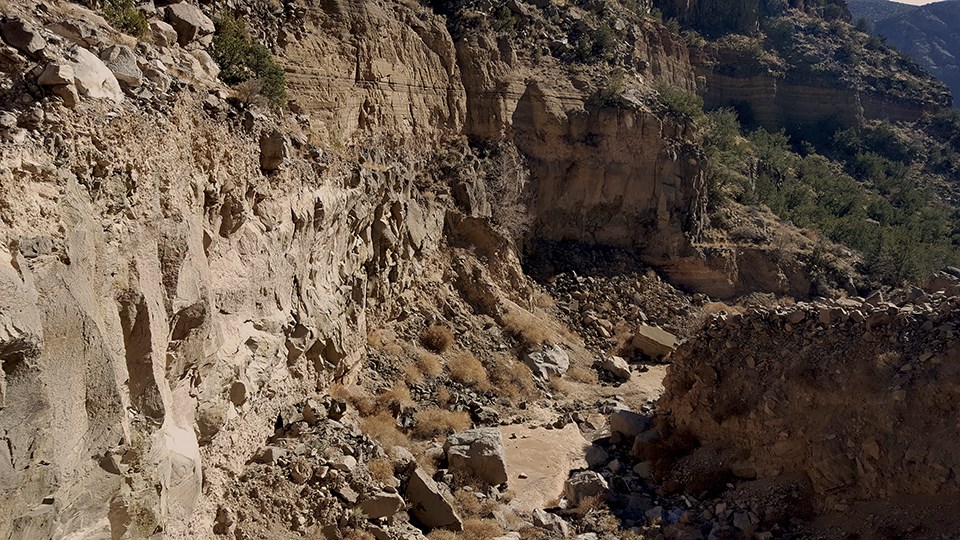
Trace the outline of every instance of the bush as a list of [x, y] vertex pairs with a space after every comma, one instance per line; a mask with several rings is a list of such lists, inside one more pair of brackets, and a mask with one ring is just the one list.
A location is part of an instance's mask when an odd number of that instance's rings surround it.
[[228, 15], [219, 18], [215, 21], [216, 31], [209, 52], [221, 69], [220, 78], [228, 84], [235, 85], [256, 80], [259, 84], [257, 90], [266, 100], [275, 105], [282, 106], [286, 101], [285, 76], [283, 69], [277, 64], [269, 50], [264, 46], [249, 39], [243, 22]]
[[121, 31], [135, 37], [140, 37], [144, 35], [148, 27], [148, 22], [145, 16], [142, 12], [135, 8], [133, 0], [105, 0], [102, 10], [103, 16], [112, 26]]
[[592, 102], [596, 105], [602, 107], [610, 107], [619, 105], [626, 89], [626, 74], [622, 69], [616, 68], [608, 74], [603, 82], [601, 87], [593, 97]]
[[425, 329], [420, 335], [420, 342], [427, 349], [436, 353], [443, 353], [453, 344], [454, 338], [452, 331], [449, 327], [439, 324], [433, 324]]
[[680, 117], [695, 118], [703, 116], [703, 99], [696, 95], [685, 91], [675, 86], [663, 83], [659, 83], [654, 87], [657, 90], [660, 103], [666, 108], [669, 114]]
[[429, 408], [417, 412], [415, 416], [416, 420], [416, 424], [413, 429], [413, 433], [417, 438], [424, 439], [430, 439], [440, 435], [445, 435], [469, 429], [471, 425], [471, 421], [469, 413], [462, 411], [450, 411], [438, 408]]
[[475, 387], [480, 390], [484, 391], [490, 389], [490, 385], [487, 371], [483, 364], [471, 353], [467, 352], [462, 352], [452, 357], [448, 362], [448, 368], [452, 379], [465, 385]]

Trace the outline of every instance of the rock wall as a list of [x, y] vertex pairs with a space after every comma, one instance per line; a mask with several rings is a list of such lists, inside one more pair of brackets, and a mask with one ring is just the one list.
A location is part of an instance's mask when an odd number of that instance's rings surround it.
[[342, 143], [357, 133], [375, 131], [388, 132], [400, 142], [434, 137], [441, 133], [456, 133], [462, 127], [466, 113], [464, 92], [453, 42], [442, 19], [425, 7], [412, 3], [345, 0], [316, 3], [304, 7], [299, 32], [286, 36], [278, 50], [281, 62], [285, 67], [290, 94], [311, 116], [315, 133]]
[[699, 337], [685, 344], [674, 354], [659, 407], [664, 431], [697, 441], [700, 451], [721, 456], [698, 472], [689, 468], [698, 459], [672, 457], [663, 478], [687, 479], [731, 476], [767, 478], [803, 474], [811, 479], [818, 505], [829, 510], [854, 500], [883, 499], [901, 495], [957, 494], [960, 488], [953, 471], [957, 471], [957, 399], [960, 387], [957, 371], [960, 349], [954, 330], [960, 316], [960, 300], [941, 292], [929, 294], [916, 288], [884, 302], [879, 292], [870, 298], [807, 303], [775, 310], [752, 309], [743, 314], [717, 316]]
[[[458, 40], [457, 47], [467, 98], [466, 134], [480, 140], [507, 141], [515, 145], [527, 159], [530, 179], [530, 210], [535, 222], [533, 236], [548, 240], [572, 240], [603, 245], [638, 248], [649, 263], [665, 266], [683, 257], [702, 265], [703, 256], [690, 247], [690, 238], [696, 235], [705, 216], [706, 194], [702, 158], [694, 142], [699, 137], [692, 124], [653, 113], [645, 106], [636, 90], [626, 91], [623, 104], [615, 107], [598, 103], [591, 98], [595, 88], [564, 72], [561, 66], [546, 61], [532, 73], [501, 40], [488, 33], [470, 33]], [[660, 28], [651, 26], [634, 48], [634, 58], [643, 60], [655, 79], [687, 89], [695, 88], [687, 50]]]

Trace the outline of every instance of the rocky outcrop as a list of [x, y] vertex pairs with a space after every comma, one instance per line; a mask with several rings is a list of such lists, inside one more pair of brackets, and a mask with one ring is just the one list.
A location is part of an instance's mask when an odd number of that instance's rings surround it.
[[[865, 300], [857, 298], [811, 303], [773, 310], [749, 309], [744, 315], [717, 316], [698, 338], [682, 346], [674, 355], [660, 404], [660, 424], [674, 444], [674, 456], [660, 465], [660, 479], [695, 484], [705, 478], [773, 478], [801, 474], [810, 478], [818, 507], [828, 510], [854, 500], [884, 499], [904, 495], [960, 493], [960, 486], [949, 472], [957, 467], [954, 432], [958, 386], [955, 374], [958, 349], [954, 329], [960, 309], [958, 298], [914, 289], [884, 301], [879, 293]], [[664, 457], [649, 434], [640, 435], [636, 448], [641, 455]], [[697, 441], [698, 449], [676, 445], [679, 440]]]
[[337, 145], [360, 133], [387, 133], [398, 142], [420, 143], [420, 137], [434, 138], [441, 133], [454, 133], [460, 130], [465, 118], [466, 102], [453, 42], [441, 18], [422, 5], [346, 0], [320, 3], [308, 8], [301, 18], [302, 30], [282, 41], [279, 60], [287, 72], [287, 85], [290, 93], [311, 116], [311, 129], [328, 143]]

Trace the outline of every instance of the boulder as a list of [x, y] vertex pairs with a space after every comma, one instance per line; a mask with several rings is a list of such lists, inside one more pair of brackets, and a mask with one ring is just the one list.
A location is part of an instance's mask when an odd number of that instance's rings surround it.
[[577, 506], [586, 499], [604, 494], [608, 489], [608, 484], [599, 473], [592, 471], [584, 471], [576, 474], [567, 480], [564, 487], [564, 495], [572, 505]]
[[119, 82], [132, 87], [136, 87], [140, 85], [143, 78], [143, 74], [138, 65], [137, 57], [131, 48], [123, 45], [115, 45], [105, 49], [100, 53], [100, 57]]
[[118, 81], [109, 68], [96, 56], [84, 48], [77, 46], [72, 46], [67, 52], [65, 59], [56, 63], [63, 63], [71, 67], [73, 71], [73, 82], [79, 94], [90, 98], [111, 100], [119, 104], [123, 99], [123, 94]]
[[260, 164], [263, 171], [270, 172], [278, 170], [289, 155], [290, 148], [289, 143], [285, 135], [278, 130], [262, 133], [260, 140]]
[[377, 492], [363, 499], [359, 505], [365, 516], [371, 519], [383, 518], [392, 516], [398, 512], [404, 505], [403, 499], [397, 493]]
[[589, 467], [593, 468], [606, 465], [610, 459], [610, 455], [602, 448], [596, 445], [589, 445], [585, 451], [585, 458]]
[[495, 428], [480, 428], [453, 434], [448, 437], [444, 446], [451, 473], [462, 472], [473, 476], [489, 485], [498, 485], [506, 482], [508, 478], [506, 470], [504, 447], [502, 436], [499, 430]]
[[40, 75], [38, 79], [38, 83], [43, 86], [47, 86], [72, 85], [74, 78], [73, 70], [71, 66], [64, 64], [49, 64]]
[[47, 46], [47, 43], [40, 34], [38, 29], [30, 24], [18, 19], [11, 19], [0, 24], [0, 32], [5, 42], [19, 51], [31, 57], [37, 57], [42, 50]]
[[212, 35], [215, 31], [215, 26], [212, 20], [208, 17], [197, 7], [184, 2], [171, 5], [165, 8], [165, 18], [177, 33], [177, 41], [183, 48], [194, 44], [204, 47], [209, 45], [212, 41]]
[[463, 523], [450, 502], [445, 498], [436, 482], [426, 474], [424, 470], [418, 468], [411, 476], [404, 495], [411, 506], [411, 513], [423, 525], [431, 529], [441, 528], [456, 531], [463, 531]]
[[565, 538], [569, 536], [569, 527], [565, 520], [558, 516], [541, 509], [537, 509], [533, 511], [532, 518], [533, 526], [544, 529], [552, 533], [552, 537], [557, 538]]
[[163, 47], [169, 47], [176, 44], [178, 40], [178, 35], [174, 27], [166, 22], [158, 20], [154, 20], [149, 23], [149, 26], [153, 42], [157, 45]]
[[677, 338], [672, 334], [660, 328], [643, 324], [641, 324], [633, 336], [631, 346], [648, 357], [655, 359], [661, 359], [671, 354], [677, 348]]
[[628, 381], [632, 376], [629, 364], [622, 357], [616, 356], [606, 357], [600, 364], [600, 368], [615, 379], [621, 381]]
[[543, 380], [549, 379], [552, 376], [561, 376], [569, 369], [570, 363], [568, 354], [559, 345], [549, 345], [542, 350], [537, 352], [529, 353], [524, 356], [524, 361], [532, 371], [534, 375]]
[[627, 410], [619, 410], [612, 413], [609, 418], [609, 421], [611, 433], [618, 433], [626, 440], [633, 440], [641, 433], [647, 430], [650, 425], [650, 418], [646, 416]]

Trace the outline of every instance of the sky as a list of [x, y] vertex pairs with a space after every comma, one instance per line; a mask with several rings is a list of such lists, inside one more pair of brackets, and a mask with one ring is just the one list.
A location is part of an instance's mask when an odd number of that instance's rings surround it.
[[902, 3], [914, 5], [923, 5], [927, 4], [932, 3], [937, 0], [893, 0], [899, 3]]

